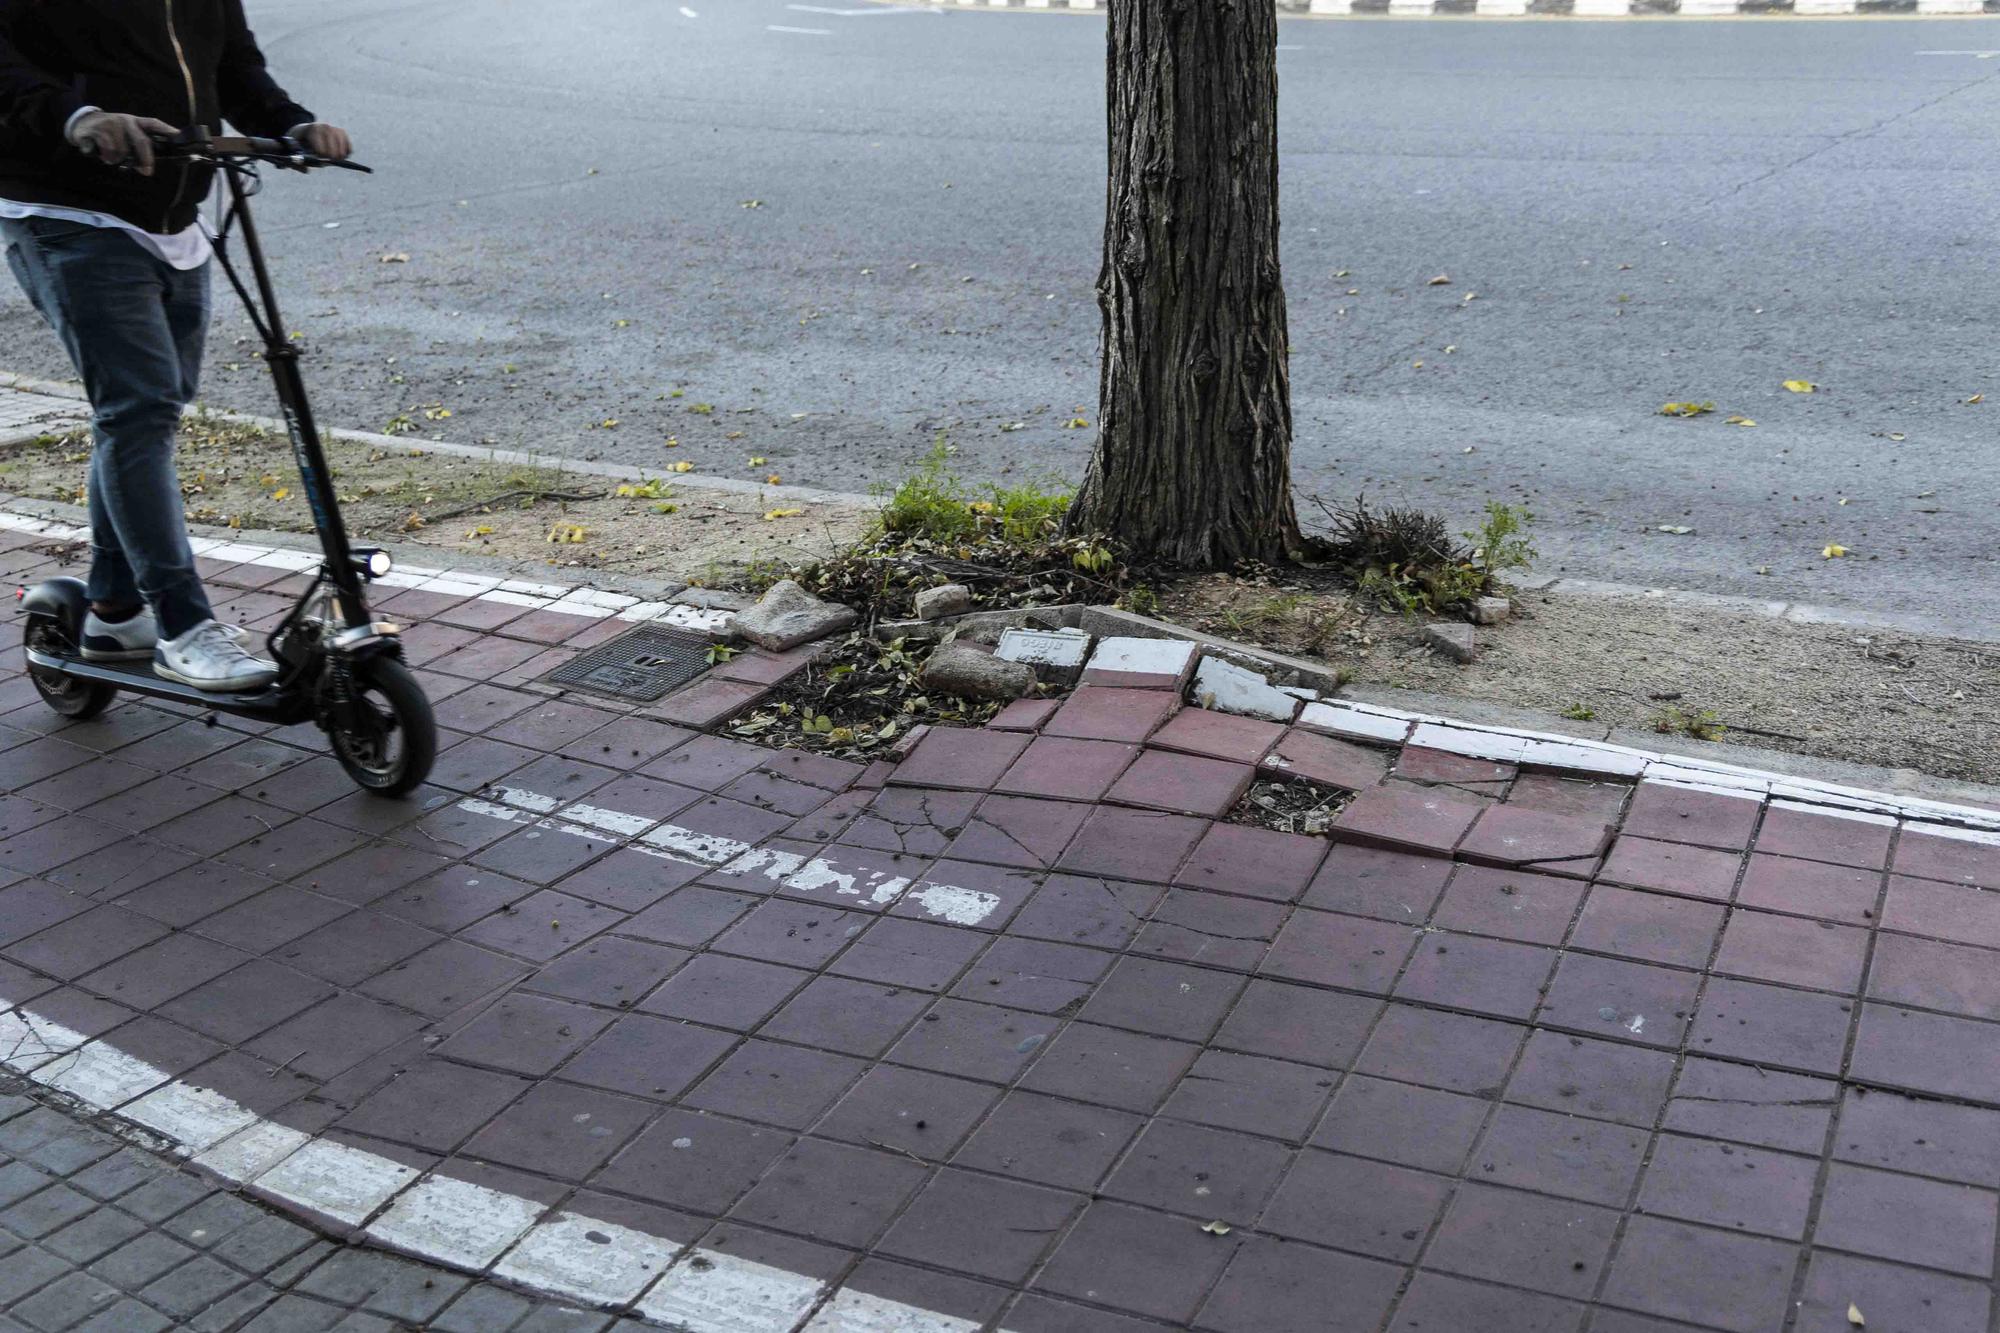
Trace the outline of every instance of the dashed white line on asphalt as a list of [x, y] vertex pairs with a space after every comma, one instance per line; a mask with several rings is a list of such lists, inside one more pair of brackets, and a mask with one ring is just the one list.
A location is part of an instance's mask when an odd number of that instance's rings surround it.
[[1928, 50], [1915, 53], [1921, 56], [1969, 56], [1984, 60], [2000, 57], [2000, 50]]
[[849, 9], [794, 3], [787, 6], [790, 11], [819, 14], [848, 18], [917, 14], [942, 14], [942, 9], [935, 7], [918, 7], [898, 6]]
[[766, 30], [773, 32], [806, 35], [832, 35], [831, 30], [788, 26], [782, 25], [766, 25]]
[[698, 19], [699, 15], [695, 10], [686, 6], [681, 6], [678, 11], [682, 16], [691, 19]]

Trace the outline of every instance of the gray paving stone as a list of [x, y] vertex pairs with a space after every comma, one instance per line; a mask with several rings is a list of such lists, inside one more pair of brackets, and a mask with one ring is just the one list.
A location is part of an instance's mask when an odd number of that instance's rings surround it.
[[529, 1310], [532, 1303], [526, 1298], [498, 1287], [481, 1284], [467, 1290], [430, 1324], [434, 1333], [504, 1333]]
[[60, 1258], [37, 1247], [27, 1247], [10, 1256], [5, 1264], [0, 1266], [0, 1309], [11, 1308], [15, 1302], [49, 1283], [64, 1274], [73, 1271], [72, 1267]]
[[328, 1241], [321, 1239], [314, 1241], [302, 1252], [265, 1275], [265, 1280], [274, 1286], [282, 1288], [289, 1287], [314, 1269], [336, 1251], [338, 1247]]
[[242, 1333], [324, 1333], [349, 1314], [341, 1307], [291, 1294], [282, 1297], [243, 1327]]
[[105, 1310], [123, 1298], [123, 1293], [84, 1272], [72, 1272], [33, 1295], [10, 1306], [10, 1313], [28, 1326], [46, 1333], [59, 1333]]
[[101, 1200], [116, 1199], [159, 1175], [168, 1168], [156, 1159], [138, 1149], [127, 1147], [70, 1177], [69, 1184]]
[[465, 1287], [467, 1279], [376, 1251], [352, 1248], [337, 1253], [296, 1284], [296, 1290], [401, 1320], [420, 1323], [431, 1318]]
[[333, 1327], [332, 1333], [401, 1333], [402, 1326], [367, 1312], [357, 1311], [348, 1315]]
[[194, 1250], [159, 1232], [146, 1232], [88, 1266], [90, 1272], [128, 1291], [137, 1291], [194, 1256]]
[[612, 1317], [608, 1315], [554, 1304], [543, 1304], [538, 1306], [509, 1333], [600, 1333], [610, 1325]]
[[172, 1328], [173, 1324], [169, 1318], [131, 1298], [126, 1298], [78, 1327], [73, 1333], [155, 1333]]
[[279, 1216], [264, 1214], [213, 1246], [210, 1252], [228, 1264], [253, 1274], [263, 1274], [305, 1249], [315, 1239], [312, 1232]]
[[8, 1207], [52, 1183], [51, 1177], [30, 1164], [20, 1161], [11, 1161], [0, 1167], [0, 1208]]
[[20, 1157], [46, 1141], [71, 1130], [71, 1123], [64, 1115], [45, 1106], [37, 1105], [31, 1110], [0, 1124], [0, 1153]]
[[120, 1199], [118, 1205], [148, 1223], [159, 1223], [179, 1213], [216, 1191], [213, 1186], [193, 1176], [176, 1172], [161, 1175], [134, 1190]]
[[263, 1209], [238, 1196], [226, 1193], [217, 1193], [176, 1215], [163, 1224], [163, 1230], [198, 1248], [209, 1248], [254, 1222], [268, 1215]]
[[279, 1293], [264, 1283], [252, 1283], [212, 1305], [181, 1326], [193, 1333], [220, 1333], [237, 1328], [246, 1319], [278, 1298]]
[[61, 1228], [99, 1205], [96, 1201], [64, 1184], [56, 1183], [0, 1211], [0, 1227], [25, 1239], [36, 1240]]
[[145, 1225], [115, 1209], [100, 1206], [43, 1240], [44, 1247], [75, 1264], [87, 1265], [145, 1232]]
[[204, 1255], [199, 1256], [150, 1284], [138, 1293], [146, 1301], [180, 1318], [190, 1318], [245, 1282], [242, 1275]]
[[23, 1154], [22, 1158], [59, 1176], [69, 1176], [116, 1152], [117, 1142], [106, 1135], [79, 1127], [69, 1133], [55, 1136], [37, 1145]]
[[[0, 1094], [0, 1125], [34, 1108], [36, 1104], [32, 1098], [17, 1091], [8, 1091]], [[15, 1081], [7, 1079], [7, 1086], [12, 1086]]]

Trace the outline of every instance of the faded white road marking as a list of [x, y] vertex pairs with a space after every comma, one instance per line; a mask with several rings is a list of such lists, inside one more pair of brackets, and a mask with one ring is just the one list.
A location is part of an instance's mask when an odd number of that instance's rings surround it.
[[697, 19], [699, 16], [695, 10], [686, 6], [680, 6], [679, 13], [684, 17], [690, 19]]
[[534, 1227], [494, 1269], [498, 1276], [594, 1304], [621, 1305], [629, 1303], [665, 1272], [683, 1246], [624, 1227], [566, 1211]]
[[324, 1139], [312, 1139], [258, 1177], [254, 1183], [259, 1191], [353, 1226], [359, 1226], [406, 1186], [414, 1182], [418, 1173], [406, 1165], [358, 1148]]
[[1920, 56], [1968, 56], [1982, 60], [2000, 57], [2000, 50], [1928, 50], [1914, 53]]
[[832, 35], [831, 30], [780, 25], [766, 25], [766, 30], [772, 32], [805, 35]]
[[944, 11], [936, 7], [878, 6], [863, 8], [840, 8], [798, 3], [787, 4], [787, 9], [797, 12], [820, 14], [848, 18], [858, 18], [913, 14], [939, 14]]
[[929, 916], [964, 926], [979, 926], [1001, 905], [996, 894], [944, 884], [927, 884], [912, 893], [912, 879], [819, 856], [810, 858], [779, 848], [757, 846], [638, 815], [507, 786], [489, 788], [490, 799], [469, 796], [456, 803], [460, 810], [510, 822], [547, 829], [608, 845], [623, 844], [632, 850], [681, 863], [713, 868], [717, 875], [741, 878], [761, 877], [797, 893], [851, 899], [884, 910], [907, 896]]
[[639, 1303], [640, 1312], [671, 1327], [688, 1327], [727, 1333], [790, 1333], [820, 1299], [824, 1283], [722, 1252], [697, 1249], [682, 1259]]
[[368, 1235], [382, 1244], [442, 1257], [456, 1266], [474, 1270], [483, 1269], [528, 1231], [544, 1210], [541, 1204], [468, 1182], [435, 1175], [404, 1191], [389, 1209], [366, 1230]]

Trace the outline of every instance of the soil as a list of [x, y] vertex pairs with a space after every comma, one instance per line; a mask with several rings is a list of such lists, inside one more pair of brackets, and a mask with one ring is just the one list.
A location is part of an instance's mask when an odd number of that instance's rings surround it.
[[1242, 799], [1225, 817], [1227, 821], [1281, 832], [1312, 835], [1326, 834], [1350, 798], [1349, 793], [1319, 785], [1303, 779], [1255, 781]]
[[1189, 580], [1160, 591], [1157, 615], [1183, 624], [1334, 664], [1357, 685], [1374, 685], [1532, 708], [1597, 728], [1653, 728], [1676, 710], [1683, 719], [1713, 714], [1730, 742], [1982, 782], [2000, 781], [2000, 646], [1899, 631], [1813, 624], [1648, 595], [1553, 590], [1516, 595], [1516, 617], [1503, 625], [1479, 629], [1480, 660], [1462, 666], [1421, 646], [1418, 626], [1351, 593], [1274, 580], [1216, 575]]
[[[355, 539], [420, 545], [564, 571], [605, 570], [719, 586], [738, 582], [761, 564], [788, 565], [825, 558], [859, 541], [874, 519], [865, 507], [811, 504], [678, 483], [670, 475], [621, 497], [616, 479], [332, 440], [326, 446], [346, 521]], [[246, 529], [303, 532], [313, 529], [285, 440], [251, 424], [196, 414], [184, 420], [178, 461], [189, 521]], [[23, 497], [81, 503], [90, 447], [87, 432], [73, 431], [0, 448], [0, 488]]]

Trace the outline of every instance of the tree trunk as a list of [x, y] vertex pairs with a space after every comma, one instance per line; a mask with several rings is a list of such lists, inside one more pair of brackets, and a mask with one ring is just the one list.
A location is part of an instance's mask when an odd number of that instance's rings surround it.
[[1225, 568], [1242, 559], [1281, 561], [1302, 549], [1290, 484], [1291, 420], [1286, 309], [1279, 258], [1276, 7], [1270, 0], [1110, 0], [1108, 63], [1110, 160], [1104, 259], [1098, 288], [1103, 320], [1099, 435], [1091, 464], [1069, 519], [1071, 532], [1102, 532], [1126, 542], [1136, 556], [1202, 569]]

